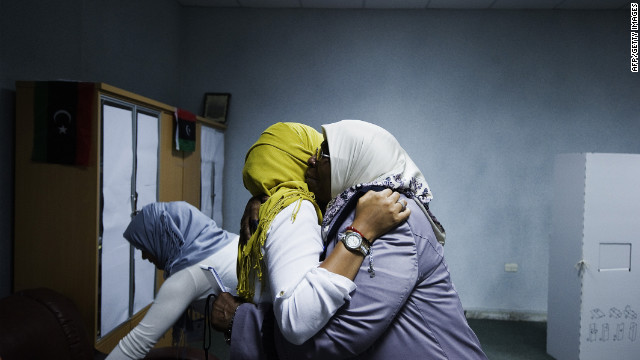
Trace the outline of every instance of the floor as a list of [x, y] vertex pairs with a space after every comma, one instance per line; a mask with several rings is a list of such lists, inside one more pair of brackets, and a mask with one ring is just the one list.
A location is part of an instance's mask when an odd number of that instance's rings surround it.
[[[483, 349], [489, 360], [553, 360], [555, 359], [546, 353], [546, 322], [515, 321], [476, 319], [470, 319], [467, 321], [480, 340]], [[212, 352], [222, 360], [228, 359], [228, 352], [226, 346], [221, 340], [217, 341], [214, 339], [212, 346]]]
[[497, 320], [487, 320], [469, 319], [468, 322], [480, 340], [483, 349], [489, 360], [552, 360], [555, 359], [546, 353], [546, 322], [511, 321]]
[[[546, 322], [513, 321], [476, 319], [471, 319], [467, 321], [480, 340], [483, 349], [489, 360], [555, 360], [546, 353]], [[214, 335], [211, 346], [210, 353], [222, 360], [228, 359], [228, 348], [221, 337]], [[193, 337], [189, 341], [190, 346], [199, 348], [202, 343], [199, 326], [195, 326]], [[96, 360], [105, 358], [96, 356]]]

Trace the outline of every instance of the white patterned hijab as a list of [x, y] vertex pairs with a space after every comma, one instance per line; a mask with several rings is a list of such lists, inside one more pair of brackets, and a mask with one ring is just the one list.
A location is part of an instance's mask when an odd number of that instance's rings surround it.
[[426, 180], [421, 172], [393, 135], [377, 125], [359, 120], [343, 120], [335, 123], [323, 125], [322, 129], [329, 146], [331, 170], [331, 196], [334, 198], [350, 187], [361, 184], [376, 183], [404, 193], [412, 197], [417, 197], [422, 203], [426, 204], [433, 198]]

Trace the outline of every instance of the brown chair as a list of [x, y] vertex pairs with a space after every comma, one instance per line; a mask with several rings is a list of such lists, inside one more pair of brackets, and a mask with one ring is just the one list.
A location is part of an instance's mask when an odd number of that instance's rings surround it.
[[73, 302], [61, 294], [49, 289], [40, 288], [20, 291], [0, 300], [0, 359], [5, 360], [39, 360], [44, 359], [59, 360], [92, 360], [94, 353], [86, 330], [78, 309]]
[[[0, 300], [0, 360], [89, 360], [102, 359], [107, 356], [94, 350], [78, 309], [72, 301], [63, 295], [53, 290], [45, 288], [38, 288], [19, 291]], [[166, 347], [154, 349], [149, 353], [145, 359], [173, 359], [196, 360], [205, 359], [204, 350], [200, 349]], [[219, 360], [213, 355], [209, 354], [208, 360]]]

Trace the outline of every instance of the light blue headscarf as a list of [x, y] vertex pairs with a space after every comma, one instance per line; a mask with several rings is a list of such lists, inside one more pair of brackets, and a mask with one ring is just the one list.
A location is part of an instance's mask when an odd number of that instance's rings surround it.
[[228, 244], [236, 236], [218, 227], [215, 221], [205, 215], [193, 206], [185, 202], [181, 202], [151, 203], [143, 207], [130, 223], [123, 235], [133, 246], [154, 256], [158, 260], [157, 266], [164, 271], [164, 277], [168, 278], [172, 274], [205, 259]]

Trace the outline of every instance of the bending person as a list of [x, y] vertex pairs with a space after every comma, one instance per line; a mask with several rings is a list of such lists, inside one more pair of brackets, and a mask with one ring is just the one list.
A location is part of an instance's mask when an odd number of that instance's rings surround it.
[[142, 256], [164, 272], [165, 279], [147, 313], [136, 327], [124, 337], [108, 356], [107, 360], [122, 359], [142, 359], [193, 302], [207, 297], [213, 290], [200, 265], [213, 266], [229, 288], [234, 289], [237, 283], [236, 270], [236, 261], [238, 241], [239, 237], [218, 227], [216, 223], [193, 206], [185, 202], [171, 202], [167, 203], [153, 203], [145, 206], [133, 219], [123, 235], [133, 246], [142, 251]]

